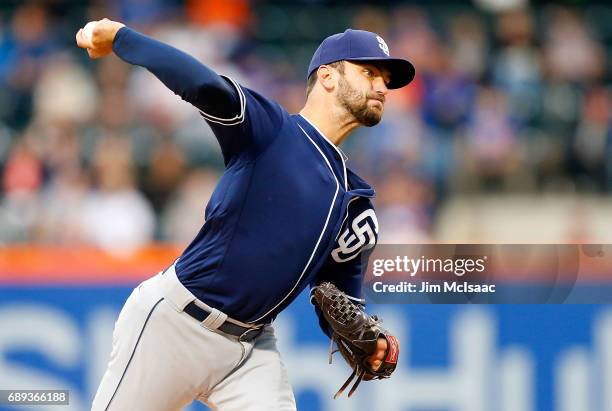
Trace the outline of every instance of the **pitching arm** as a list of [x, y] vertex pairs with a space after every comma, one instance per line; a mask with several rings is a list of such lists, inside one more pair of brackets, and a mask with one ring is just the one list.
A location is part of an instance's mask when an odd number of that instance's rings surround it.
[[89, 23], [76, 33], [77, 45], [86, 50], [90, 58], [100, 58], [114, 53], [128, 63], [145, 67], [176, 94], [199, 109], [202, 116], [212, 129], [220, 144], [226, 165], [236, 155], [245, 153], [254, 159], [268, 147], [277, 135], [285, 118], [289, 115], [278, 103], [240, 85], [233, 80], [218, 74], [186, 53], [128, 28], [122, 23], [105, 19]]
[[128, 63], [146, 68], [153, 74], [167, 87], [184, 100], [190, 103], [203, 112], [221, 118], [230, 118], [238, 115], [241, 110], [241, 102], [237, 88], [214, 71], [188, 54], [127, 27], [122, 27], [116, 34], [112, 47], [116, 55]]

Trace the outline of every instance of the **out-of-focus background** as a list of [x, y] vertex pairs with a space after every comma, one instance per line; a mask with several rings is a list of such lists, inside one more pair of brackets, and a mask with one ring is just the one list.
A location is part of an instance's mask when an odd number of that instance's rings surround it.
[[[74, 410], [86, 410], [110, 351], [110, 334], [117, 311], [135, 283], [170, 262], [202, 225], [204, 208], [223, 167], [214, 136], [196, 110], [163, 87], [151, 74], [112, 57], [93, 62], [75, 44], [74, 35], [87, 21], [109, 17], [186, 51], [213, 68], [276, 100], [295, 113], [304, 103], [306, 67], [322, 38], [350, 27], [374, 31], [384, 37], [393, 54], [411, 59], [418, 72], [411, 86], [389, 94], [382, 124], [355, 132], [342, 147], [349, 157], [348, 165], [375, 186], [381, 243], [606, 243], [612, 240], [612, 109], [611, 94], [612, 5], [605, 1], [568, 0], [559, 2], [515, 0], [433, 1], [428, 2], [179, 0], [40, 1], [4, 1], [0, 3], [0, 388], [70, 387]], [[328, 401], [348, 370], [326, 366], [326, 344], [303, 297], [277, 320], [282, 347], [301, 409], [474, 410], [612, 410], [612, 312], [603, 307], [381, 307], [405, 343], [398, 377], [388, 382], [367, 384], [357, 401]]]
[[2, 2], [0, 25], [0, 242], [74, 245], [91, 244], [121, 251], [154, 241], [186, 244], [202, 224], [202, 208], [223, 167], [214, 136], [196, 110], [173, 94], [145, 70], [131, 67], [114, 56], [93, 62], [74, 43], [74, 33], [89, 20], [109, 16], [190, 53], [213, 68], [281, 102], [290, 112], [298, 112], [305, 100], [305, 68], [322, 38], [349, 27], [372, 30], [384, 36], [393, 54], [409, 58], [417, 68], [417, 78], [409, 87], [390, 93], [382, 125], [357, 131], [343, 147], [349, 156], [349, 166], [375, 185], [382, 242], [604, 242], [610, 240], [612, 175], [611, 80], [612, 7], [604, 1], [528, 2], [519, 0], [462, 2], [432, 1], [418, 7], [407, 2], [390, 3], [309, 1], [283, 2], [141, 0], [89, 1], [50, 0]]

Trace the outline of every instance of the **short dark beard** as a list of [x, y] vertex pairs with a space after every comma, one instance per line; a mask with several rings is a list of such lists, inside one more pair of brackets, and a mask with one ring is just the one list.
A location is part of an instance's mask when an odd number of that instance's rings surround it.
[[367, 127], [371, 127], [379, 123], [382, 118], [382, 112], [374, 109], [368, 106], [368, 97], [349, 85], [344, 76], [340, 76], [338, 86], [337, 98], [339, 103], [343, 107], [361, 124]]

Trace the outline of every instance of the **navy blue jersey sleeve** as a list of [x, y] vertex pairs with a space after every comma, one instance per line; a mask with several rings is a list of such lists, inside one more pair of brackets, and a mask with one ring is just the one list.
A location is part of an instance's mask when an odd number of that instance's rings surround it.
[[216, 117], [228, 117], [237, 116], [240, 111], [240, 99], [237, 91], [233, 85], [225, 80], [211, 69], [201, 63], [191, 56], [175, 48], [144, 35], [127, 27], [123, 27], [117, 33], [113, 43], [113, 50], [117, 56], [128, 63], [146, 68], [176, 94], [199, 109]]
[[113, 51], [123, 60], [131, 64], [144, 67], [157, 77], [165, 85], [184, 100], [195, 106], [212, 128], [220, 144], [226, 163], [235, 155], [245, 153], [256, 155], [264, 149], [275, 137], [283, 119], [283, 111], [278, 104], [238, 85], [234, 80], [220, 75], [191, 56], [175, 48], [144, 35], [124, 26], [118, 31], [113, 44]]
[[[365, 300], [363, 294], [363, 285], [364, 268], [367, 264], [363, 265], [362, 258], [358, 257], [346, 262], [337, 264], [337, 263], [326, 264], [318, 274], [311, 286], [313, 287], [324, 282], [331, 282], [348, 296], [355, 303], [365, 306]], [[318, 317], [320, 326], [324, 333], [330, 337], [331, 333], [327, 322], [315, 304], [315, 311]]]
[[284, 121], [288, 114], [278, 103], [227, 78], [227, 80], [232, 82], [238, 91], [242, 105], [239, 117], [229, 122], [214, 118], [203, 112], [201, 114], [208, 122], [221, 144], [226, 164], [234, 155], [245, 153], [251, 158], [255, 158], [269, 146], [279, 133]]

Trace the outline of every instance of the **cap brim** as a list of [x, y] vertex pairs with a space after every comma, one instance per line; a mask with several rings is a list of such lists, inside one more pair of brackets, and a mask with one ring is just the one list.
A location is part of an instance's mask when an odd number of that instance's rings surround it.
[[373, 62], [381, 65], [389, 70], [391, 77], [389, 84], [387, 86], [388, 89], [395, 89], [403, 87], [409, 84], [415, 78], [415, 69], [411, 62], [404, 59], [392, 58], [368, 57], [362, 57], [347, 59], [348, 61]]

